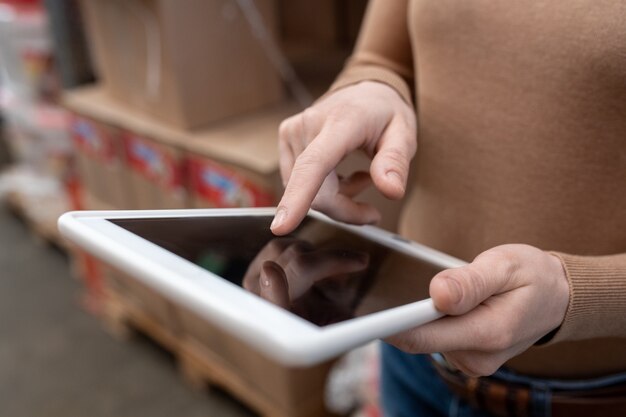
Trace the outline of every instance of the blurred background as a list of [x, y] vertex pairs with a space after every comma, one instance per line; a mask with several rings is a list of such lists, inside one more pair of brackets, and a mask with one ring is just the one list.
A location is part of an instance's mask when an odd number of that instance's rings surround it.
[[[283, 191], [278, 177], [277, 128], [283, 119], [301, 110], [326, 91], [355, 44], [367, 0], [0, 0], [0, 414], [4, 416], [274, 416], [379, 415], [376, 403], [376, 346], [370, 346], [312, 368], [296, 369], [284, 368], [138, 281], [100, 262], [60, 238], [55, 221], [64, 211], [80, 209], [144, 209], [273, 206]], [[363, 197], [383, 210], [383, 227], [394, 230], [399, 206], [368, 192]], [[354, 156], [343, 162], [340, 172], [366, 167], [367, 161]]]

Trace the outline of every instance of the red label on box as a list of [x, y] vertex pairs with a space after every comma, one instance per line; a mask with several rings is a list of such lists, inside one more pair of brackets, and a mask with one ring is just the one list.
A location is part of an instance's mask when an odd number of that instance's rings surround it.
[[189, 163], [190, 177], [192, 190], [196, 195], [200, 196], [213, 206], [218, 207], [263, 207], [272, 205], [274, 201], [274, 197], [272, 193], [266, 189], [255, 184], [249, 180], [243, 175], [234, 170], [227, 168], [207, 159], [199, 158], [190, 158]]
[[112, 138], [92, 121], [83, 117], [74, 115], [71, 120], [71, 135], [77, 149], [93, 158], [109, 163], [116, 162], [117, 160]]
[[183, 167], [181, 163], [171, 154], [165, 151], [155, 143], [151, 141], [131, 133], [126, 133], [124, 136], [124, 144], [128, 162], [131, 168], [143, 176], [150, 181], [166, 188], [177, 189], [182, 187]]

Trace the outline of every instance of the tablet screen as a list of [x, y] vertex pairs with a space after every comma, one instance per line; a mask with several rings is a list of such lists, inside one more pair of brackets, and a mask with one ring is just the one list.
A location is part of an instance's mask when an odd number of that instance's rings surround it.
[[405, 254], [341, 228], [308, 216], [293, 233], [282, 237], [274, 236], [269, 229], [272, 216], [206, 217], [123, 219], [109, 220], [115, 224], [237, 285], [286, 309], [318, 326], [323, 326], [427, 298], [430, 279], [443, 268]]

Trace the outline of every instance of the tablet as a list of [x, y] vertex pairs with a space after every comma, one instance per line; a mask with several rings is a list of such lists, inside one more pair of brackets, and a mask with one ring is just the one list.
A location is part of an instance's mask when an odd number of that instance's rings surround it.
[[217, 209], [126, 211], [90, 211], [65, 213], [59, 220], [59, 229], [64, 236], [89, 252], [132, 276], [283, 364], [291, 366], [309, 366], [331, 358], [360, 345], [441, 318], [428, 294], [429, 282], [436, 273], [444, 269], [462, 266], [465, 262], [372, 226], [355, 226], [338, 223], [312, 210], [297, 229], [289, 235], [278, 237], [271, 233], [269, 227], [275, 212], [273, 208], [254, 209]]

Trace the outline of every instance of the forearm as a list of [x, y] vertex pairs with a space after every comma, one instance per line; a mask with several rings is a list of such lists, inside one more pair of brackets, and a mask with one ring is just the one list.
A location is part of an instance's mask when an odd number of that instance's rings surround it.
[[369, 5], [354, 52], [335, 82], [331, 87], [330, 92], [361, 81], [368, 80], [382, 82], [394, 88], [402, 97], [406, 103], [412, 103], [413, 70], [411, 48], [407, 25], [407, 0], [372, 0]]

